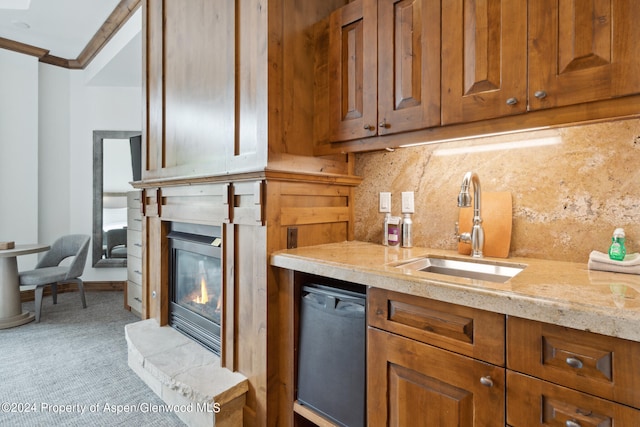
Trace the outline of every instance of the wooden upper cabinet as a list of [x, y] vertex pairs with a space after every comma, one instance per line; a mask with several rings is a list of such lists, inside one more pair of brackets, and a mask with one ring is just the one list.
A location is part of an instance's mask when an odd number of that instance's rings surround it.
[[439, 88], [440, 72], [440, 7], [438, 2], [418, 0], [357, 0], [337, 10], [330, 16], [329, 43], [330, 112], [331, 141], [343, 141], [372, 136], [425, 128], [439, 124], [440, 96]]
[[442, 123], [447, 124], [468, 122], [526, 112], [527, 104], [526, 93], [527, 75], [526, 41], [527, 27], [527, 0], [488, 0], [480, 2], [465, 0], [442, 0]]
[[440, 125], [440, 5], [438, 1], [413, 0], [378, 0], [378, 134], [382, 135], [430, 127]]
[[529, 2], [529, 101], [531, 110], [563, 106], [618, 97], [631, 94], [640, 93], [640, 74], [637, 70], [640, 66], [640, 3], [636, 0], [538, 0]]
[[619, 118], [635, 114], [640, 89], [640, 0], [354, 0], [332, 13], [328, 41], [323, 43], [320, 55], [326, 62], [317, 68], [323, 83], [317, 93], [320, 100], [316, 116], [321, 117], [316, 138], [316, 154], [370, 150], [416, 143], [482, 136], [487, 134]]
[[357, 0], [333, 12], [330, 17], [329, 30], [329, 58], [328, 62], [329, 72], [330, 120], [331, 140], [336, 141], [348, 140], [375, 135], [377, 115], [376, 108], [376, 84], [377, 80], [376, 57], [376, 13], [375, 1], [367, 0]]

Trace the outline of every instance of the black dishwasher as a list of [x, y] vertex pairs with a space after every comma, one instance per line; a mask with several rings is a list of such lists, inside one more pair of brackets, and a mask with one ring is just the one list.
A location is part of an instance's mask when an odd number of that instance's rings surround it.
[[366, 293], [363, 286], [361, 291], [352, 289], [348, 290], [319, 284], [308, 284], [302, 287], [300, 310], [298, 366], [298, 382], [297, 399], [299, 403], [310, 407], [341, 426], [366, 426]]

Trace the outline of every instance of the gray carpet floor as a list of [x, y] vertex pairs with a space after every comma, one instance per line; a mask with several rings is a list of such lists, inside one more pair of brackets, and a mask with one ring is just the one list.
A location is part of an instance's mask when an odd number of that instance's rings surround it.
[[[73, 292], [58, 295], [58, 305], [53, 305], [51, 297], [44, 297], [41, 322], [0, 330], [0, 426], [185, 426], [173, 412], [168, 412], [161, 399], [147, 387], [127, 365], [127, 348], [123, 327], [140, 319], [123, 309], [123, 292], [86, 292], [87, 308], [82, 310], [79, 293]], [[23, 303], [23, 310], [34, 311], [34, 302]]]

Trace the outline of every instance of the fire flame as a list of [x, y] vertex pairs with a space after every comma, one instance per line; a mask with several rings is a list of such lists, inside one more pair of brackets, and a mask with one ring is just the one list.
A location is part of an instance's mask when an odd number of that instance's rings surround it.
[[197, 296], [193, 301], [199, 304], [205, 304], [209, 302], [209, 298], [204, 277], [202, 277], [200, 283], [200, 296]]
[[218, 313], [220, 313], [222, 307], [221, 306], [222, 301], [221, 298], [218, 298], [215, 311]]

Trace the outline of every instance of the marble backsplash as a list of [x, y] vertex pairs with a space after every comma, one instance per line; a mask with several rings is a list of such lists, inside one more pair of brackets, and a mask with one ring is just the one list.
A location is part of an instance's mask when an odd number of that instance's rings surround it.
[[510, 249], [510, 256], [586, 262], [592, 249], [607, 252], [614, 228], [624, 227], [627, 237], [627, 253], [640, 252], [640, 118], [617, 121], [426, 145], [356, 155], [356, 174], [364, 178], [355, 192], [355, 238], [362, 241], [381, 242], [383, 215], [378, 212], [379, 191], [392, 191], [392, 215], [400, 215], [401, 191], [414, 191], [416, 212], [413, 216], [414, 246], [456, 250], [458, 245], [453, 233], [458, 216], [457, 197], [464, 174], [469, 170], [479, 174], [482, 191], [509, 191], [513, 196], [513, 225]]

